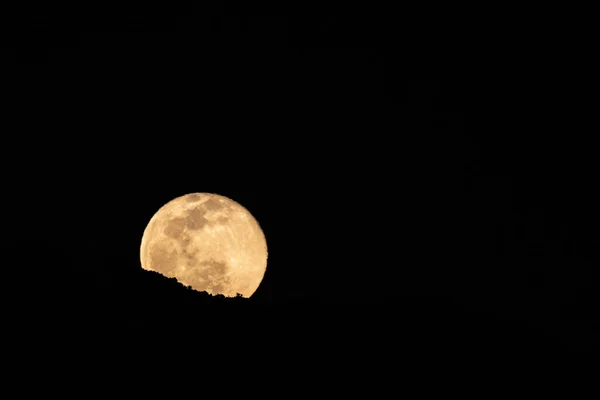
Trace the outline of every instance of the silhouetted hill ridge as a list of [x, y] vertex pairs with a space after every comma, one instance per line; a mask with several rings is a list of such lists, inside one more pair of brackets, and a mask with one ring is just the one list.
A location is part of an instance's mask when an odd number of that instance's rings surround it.
[[[50, 336], [71, 337], [85, 349], [100, 340], [112, 343], [117, 347], [143, 343], [161, 347], [174, 343], [187, 348], [189, 339], [213, 343], [209, 348], [235, 343], [247, 342], [257, 349], [276, 351], [284, 349], [297, 355], [315, 353], [314, 347], [325, 346], [333, 351], [344, 352], [350, 347], [382, 352], [454, 349], [496, 351], [523, 348], [538, 351], [548, 348], [560, 348], [578, 332], [583, 348], [594, 341], [580, 335], [590, 330], [583, 325], [570, 325], [572, 333], [558, 326], [553, 334], [528, 320], [527, 313], [500, 314], [488, 303], [476, 304], [480, 297], [438, 296], [389, 296], [350, 289], [345, 294], [340, 290], [336, 296], [326, 291], [309, 295], [274, 298], [272, 302], [250, 298], [228, 298], [195, 291], [157, 273], [114, 263], [110, 270], [114, 275], [101, 285], [92, 279], [93, 274], [68, 253], [32, 240], [25, 240], [5, 249], [5, 264], [14, 267], [5, 269], [3, 283], [7, 318], [14, 316], [19, 323], [10, 325], [12, 330], [24, 330], [28, 336], [43, 333]], [[209, 352], [214, 351], [201, 346], [197, 351]]]

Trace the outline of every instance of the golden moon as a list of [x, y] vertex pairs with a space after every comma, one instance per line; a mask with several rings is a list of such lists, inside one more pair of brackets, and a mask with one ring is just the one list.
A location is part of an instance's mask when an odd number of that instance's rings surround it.
[[258, 288], [266, 271], [268, 253], [266, 239], [258, 223], [248, 210], [236, 202], [226, 197], [209, 193], [192, 193], [174, 199], [159, 209], [150, 220], [143, 234], [140, 251], [140, 258], [143, 269], [158, 272], [198, 291], [205, 291], [213, 295], [221, 294], [230, 298], [239, 294], [249, 298]]

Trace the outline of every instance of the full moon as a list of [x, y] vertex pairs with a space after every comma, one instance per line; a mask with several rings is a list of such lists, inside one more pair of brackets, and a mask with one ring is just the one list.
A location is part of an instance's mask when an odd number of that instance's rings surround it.
[[265, 237], [258, 223], [248, 210], [236, 202], [226, 197], [209, 193], [192, 193], [174, 199], [159, 209], [150, 220], [143, 234], [140, 251], [142, 269], [158, 272], [198, 291], [205, 291], [213, 295], [221, 294], [230, 298], [239, 294], [248, 298], [258, 289], [266, 270], [268, 253]]

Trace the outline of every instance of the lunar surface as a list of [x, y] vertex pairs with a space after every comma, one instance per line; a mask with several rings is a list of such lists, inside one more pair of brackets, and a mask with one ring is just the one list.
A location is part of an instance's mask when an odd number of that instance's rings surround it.
[[142, 268], [160, 273], [167, 277], [174, 277], [179, 282], [196, 290], [233, 297], [238, 293], [248, 298], [256, 291], [262, 280], [266, 270], [268, 251], [265, 237], [258, 223], [249, 211], [236, 202], [226, 197], [208, 193], [192, 193], [172, 200], [157, 211], [148, 224], [143, 234], [140, 252]]

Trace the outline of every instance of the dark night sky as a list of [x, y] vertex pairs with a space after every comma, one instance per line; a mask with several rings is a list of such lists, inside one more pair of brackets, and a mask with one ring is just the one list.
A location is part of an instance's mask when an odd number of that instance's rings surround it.
[[[2, 246], [11, 254], [6, 282], [32, 309], [56, 295], [96, 308], [82, 308], [68, 318], [95, 318], [95, 313], [111, 314], [119, 302], [119, 320], [139, 321], [139, 245], [146, 223], [160, 206], [177, 196], [196, 191], [220, 193], [246, 206], [261, 224], [269, 245], [268, 272], [255, 297], [276, 307], [364, 311], [371, 319], [379, 312], [429, 324], [460, 332], [491, 325], [489, 341], [510, 337], [512, 345], [591, 350], [597, 298], [596, 214], [590, 178], [597, 167], [586, 139], [553, 133], [560, 127], [573, 127], [572, 104], [563, 104], [568, 85], [557, 82], [548, 85], [538, 68], [549, 54], [539, 45], [534, 55], [504, 37], [447, 36], [378, 19], [322, 15], [309, 17], [252, 15], [196, 9], [143, 14], [123, 12], [119, 16], [70, 18], [43, 12], [17, 21], [3, 53], [11, 67], [2, 150], [4, 229]], [[511, 57], [518, 58], [522, 69], [512, 68]]]

